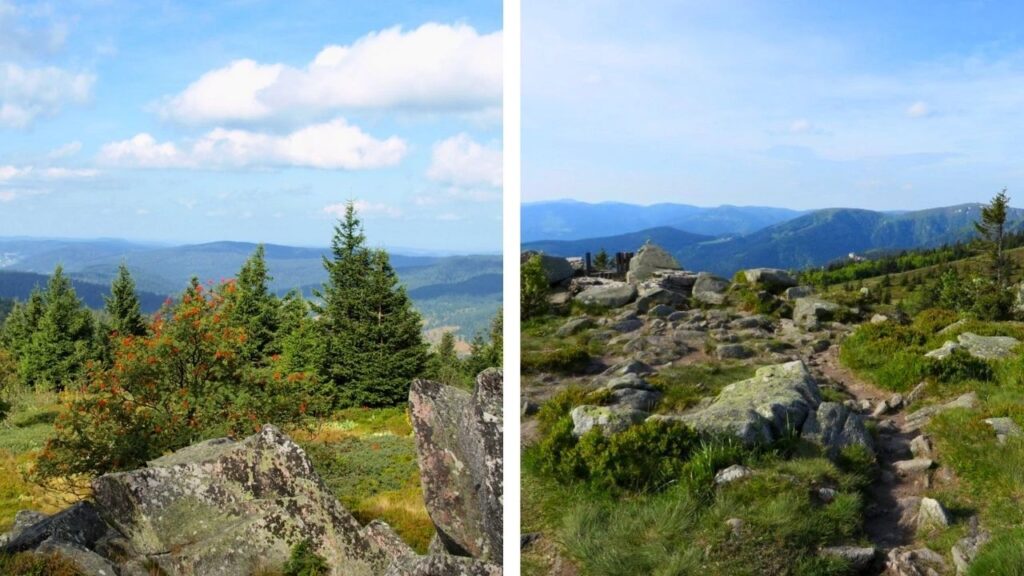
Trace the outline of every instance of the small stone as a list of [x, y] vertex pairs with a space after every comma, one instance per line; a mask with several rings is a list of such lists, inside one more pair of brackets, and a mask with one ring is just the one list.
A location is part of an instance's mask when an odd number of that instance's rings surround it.
[[742, 344], [724, 344], [718, 346], [716, 349], [716, 356], [720, 359], [742, 359], [749, 358], [755, 355], [754, 351]]
[[992, 427], [997, 436], [997, 440], [1000, 445], [1005, 444], [1007, 438], [1020, 436], [1022, 432], [1020, 427], [1011, 418], [1005, 417], [989, 418], [984, 420], [985, 423]]
[[916, 528], [919, 532], [948, 527], [950, 520], [948, 514], [942, 505], [935, 499], [925, 497], [921, 499], [917, 514]]
[[838, 546], [821, 548], [818, 553], [823, 556], [829, 556], [841, 558], [847, 561], [851, 569], [855, 572], [859, 572], [870, 566], [876, 555], [876, 549], [872, 547]]
[[905, 400], [908, 405], [918, 401], [923, 398], [927, 384], [927, 382], [923, 381], [915, 386], [911, 392], [907, 395]]
[[731, 518], [726, 520], [726, 524], [730, 529], [734, 536], [739, 536], [745, 524], [743, 520], [738, 518]]
[[719, 471], [715, 476], [715, 481], [716, 485], [722, 485], [751, 476], [754, 473], [749, 468], [737, 464]]
[[931, 441], [927, 436], [920, 435], [911, 440], [910, 445], [910, 449], [915, 459], [927, 459], [932, 456], [933, 448]]
[[834, 489], [826, 487], [822, 487], [817, 490], [817, 495], [819, 500], [823, 503], [827, 504], [831, 502], [835, 499], [838, 494], [838, 492]]
[[888, 316], [881, 314], [874, 314], [870, 320], [870, 324], [882, 324], [887, 322], [890, 320]]
[[894, 462], [893, 467], [897, 475], [904, 477], [918, 476], [926, 473], [932, 467], [934, 463], [931, 459], [925, 458], [915, 458], [913, 459]]

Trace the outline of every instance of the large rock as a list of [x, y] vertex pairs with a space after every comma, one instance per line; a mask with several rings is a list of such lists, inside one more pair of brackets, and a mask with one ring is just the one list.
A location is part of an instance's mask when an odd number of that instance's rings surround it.
[[730, 281], [711, 274], [702, 272], [698, 276], [692, 290], [692, 295], [694, 299], [707, 304], [715, 305], [719, 305], [724, 302], [726, 293], [730, 286]]
[[862, 446], [870, 452], [874, 453], [873, 441], [864, 426], [863, 421], [860, 415], [850, 411], [845, 405], [833, 402], [822, 402], [817, 409], [809, 414], [801, 429], [801, 437], [821, 445], [824, 449], [829, 458], [835, 459], [845, 447]]
[[676, 309], [687, 304], [689, 299], [686, 295], [681, 292], [658, 287], [648, 287], [642, 286], [638, 293], [639, 296], [636, 301], [637, 309], [640, 313], [646, 313], [656, 306], [664, 305]]
[[410, 393], [410, 412], [416, 438], [425, 504], [441, 541], [448, 552], [461, 556], [469, 556], [499, 565], [502, 560], [502, 392], [503, 380], [501, 372], [493, 369], [480, 373], [473, 393], [439, 383], [421, 380], [414, 381]]
[[786, 300], [793, 301], [797, 299], [812, 296], [813, 292], [813, 288], [809, 286], [794, 286], [789, 288], [788, 288], [783, 292], [783, 296]]
[[795, 300], [793, 314], [793, 320], [796, 325], [809, 330], [815, 330], [819, 328], [821, 322], [832, 320], [837, 312], [842, 308], [840, 305], [817, 298], [811, 297], [799, 298]]
[[216, 439], [197, 444], [150, 462], [145, 469], [104, 475], [93, 481], [93, 495], [104, 520], [122, 535], [135, 555], [169, 574], [249, 575], [258, 566], [280, 566], [287, 560], [292, 546], [304, 539], [341, 574], [369, 575], [383, 573], [391, 559], [362, 534], [360, 525], [325, 487], [303, 450], [273, 426], [266, 426], [255, 435], [238, 442], [227, 439]]
[[630, 261], [627, 277], [627, 282], [634, 284], [647, 280], [656, 272], [662, 270], [680, 270], [681, 266], [675, 258], [661, 247], [647, 242], [638, 251]]
[[574, 408], [570, 413], [574, 426], [573, 431], [574, 436], [579, 437], [596, 428], [600, 430], [606, 436], [623, 431], [633, 425], [644, 421], [650, 413], [646, 411], [636, 409], [626, 405], [620, 406], [606, 406], [582, 405]]
[[962, 349], [974, 357], [989, 360], [1006, 358], [1012, 354], [1014, 349], [1021, 343], [1016, 338], [1005, 336], [980, 336], [973, 333], [968, 332], [959, 334], [957, 342], [947, 341], [939, 348], [926, 353], [926, 357], [942, 359], [952, 354], [955, 350]]
[[602, 284], [590, 287], [584, 290], [575, 296], [575, 300], [584, 304], [609, 308], [615, 308], [623, 306], [633, 301], [637, 296], [637, 290], [635, 286], [629, 283], [623, 282], [607, 282]]
[[727, 385], [709, 405], [684, 414], [669, 416], [655, 416], [654, 418], [680, 420], [705, 433], [734, 435], [747, 445], [776, 440], [782, 436], [789, 426], [799, 431], [810, 413], [816, 410], [821, 402], [820, 390], [804, 364], [800, 360], [787, 363], [759, 368], [753, 378]]
[[542, 267], [550, 285], [558, 284], [572, 278], [574, 273], [572, 266], [566, 258], [548, 255], [538, 252], [528, 251], [521, 254], [521, 264], [524, 264], [531, 256], [540, 255]]
[[978, 404], [978, 397], [976, 393], [972, 391], [964, 394], [946, 403], [927, 406], [909, 414], [906, 416], [904, 427], [907, 430], [916, 430], [921, 428], [926, 424], [936, 415], [951, 409], [972, 409]]
[[744, 270], [744, 275], [748, 283], [758, 284], [772, 290], [780, 290], [797, 286], [797, 282], [787, 271], [774, 268], [756, 268]]

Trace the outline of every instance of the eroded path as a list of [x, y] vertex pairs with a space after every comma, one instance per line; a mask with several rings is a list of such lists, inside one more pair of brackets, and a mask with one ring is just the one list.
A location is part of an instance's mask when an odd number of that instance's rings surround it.
[[929, 480], [927, 473], [915, 475], [901, 475], [897, 471], [894, 463], [912, 459], [911, 442], [920, 432], [907, 429], [904, 406], [887, 411], [881, 415], [875, 415], [874, 410], [881, 403], [893, 397], [893, 393], [884, 391], [861, 379], [839, 363], [839, 345], [834, 345], [824, 351], [812, 354], [807, 360], [808, 366], [820, 384], [834, 386], [850, 395], [856, 403], [871, 407], [864, 416], [868, 420], [874, 420], [878, 433], [876, 437], [876, 450], [881, 472], [867, 491], [868, 498], [864, 530], [871, 542], [885, 554], [894, 548], [913, 544], [914, 530], [900, 521], [904, 511], [899, 501], [912, 497], [926, 496]]

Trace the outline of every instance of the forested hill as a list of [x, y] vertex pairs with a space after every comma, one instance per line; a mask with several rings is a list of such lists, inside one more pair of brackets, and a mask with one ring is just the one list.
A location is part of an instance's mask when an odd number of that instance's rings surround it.
[[[232, 278], [256, 248], [256, 244], [241, 242], [222, 242], [177, 246], [160, 246], [105, 239], [83, 240], [0, 238], [0, 297], [25, 298], [35, 284], [49, 275], [59, 263], [74, 281], [76, 290], [90, 308], [102, 306], [102, 295], [106, 294], [121, 262], [126, 263], [140, 290], [143, 306], [152, 312], [169, 296], [180, 293], [194, 276], [205, 282]], [[502, 261], [500, 255], [467, 255], [435, 256], [390, 254], [391, 263], [424, 318], [426, 329], [442, 327], [455, 328], [466, 340], [484, 329], [502, 304]], [[266, 261], [272, 279], [270, 289], [280, 295], [297, 288], [308, 297], [326, 280], [322, 257], [328, 249], [277, 245], [265, 245]]]
[[[49, 279], [48, 275], [8, 270], [0, 270], [0, 320], [4, 316], [5, 304], [15, 300], [25, 300], [35, 288], [44, 289]], [[77, 295], [88, 308], [99, 309], [104, 307], [105, 299], [110, 293], [110, 286], [72, 279], [72, 283]], [[152, 313], [158, 310], [168, 296], [139, 290], [138, 295], [143, 312]]]
[[[973, 222], [980, 217], [981, 204], [965, 204], [956, 206], [897, 213], [890, 213], [848, 208], [820, 210], [744, 235], [700, 239], [690, 232], [661, 228], [644, 230], [627, 235], [599, 237], [569, 242], [554, 241], [525, 243], [523, 249], [542, 249], [551, 254], [563, 256], [581, 256], [585, 251], [596, 252], [603, 247], [609, 251], [620, 250], [624, 239], [629, 240], [634, 251], [646, 238], [668, 249], [685, 268], [709, 271], [728, 276], [740, 269], [765, 266], [793, 269], [821, 266], [854, 253], [860, 255], [874, 252], [933, 247], [965, 241], [974, 236]], [[1008, 215], [1008, 230], [1020, 230], [1024, 221], [1024, 211], [1010, 208]]]

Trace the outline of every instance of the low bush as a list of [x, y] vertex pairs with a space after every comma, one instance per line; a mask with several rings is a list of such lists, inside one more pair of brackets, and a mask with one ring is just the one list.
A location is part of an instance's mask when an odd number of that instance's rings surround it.
[[591, 356], [588, 348], [578, 343], [563, 342], [560, 346], [537, 350], [523, 350], [521, 360], [521, 368], [524, 373], [550, 372], [565, 373], [572, 373], [582, 371], [589, 363]]
[[943, 359], [928, 359], [926, 373], [940, 382], [956, 383], [971, 380], [989, 381], [994, 378], [995, 373], [991, 364], [983, 359], [977, 358], [966, 351], [961, 349], [956, 349]]
[[304, 540], [293, 547], [289, 558], [283, 569], [283, 576], [327, 576], [330, 572], [330, 568], [325, 559], [314, 551], [311, 544], [308, 540]]

